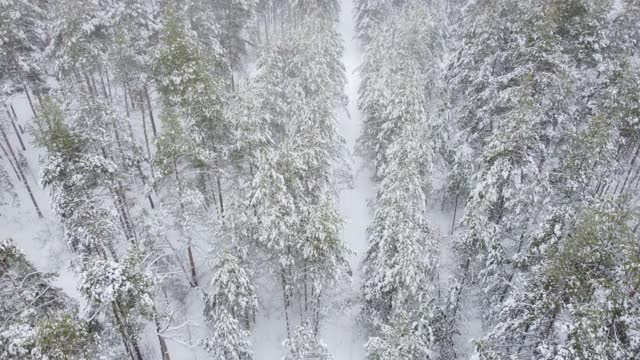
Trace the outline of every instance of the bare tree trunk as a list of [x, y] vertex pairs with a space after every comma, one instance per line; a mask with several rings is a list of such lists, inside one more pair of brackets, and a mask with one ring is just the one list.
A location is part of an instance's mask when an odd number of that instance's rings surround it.
[[150, 146], [146, 122], [145, 110], [143, 102], [140, 103], [142, 116], [143, 133], [145, 141], [145, 146], [147, 151], [147, 155], [150, 161], [151, 161], [152, 157], [150, 149]]
[[[147, 179], [138, 161], [136, 161], [136, 169], [137, 169], [142, 180], [144, 186], [146, 187], [147, 181]], [[151, 194], [147, 194], [147, 197], [150, 204], [151, 209], [155, 209], [154, 201], [153, 200], [151, 196]]]
[[303, 261], [303, 268], [304, 274], [303, 274], [304, 294], [304, 313], [306, 314], [308, 311], [308, 298], [307, 279], [307, 262], [305, 258]]
[[289, 318], [288, 311], [289, 301], [287, 289], [287, 284], [286, 282], [285, 271], [283, 267], [281, 270], [281, 277], [283, 293], [284, 313], [285, 314], [286, 326], [287, 334], [288, 338], [292, 338], [291, 337]]
[[170, 356], [169, 354], [168, 347], [164, 338], [161, 334], [161, 328], [159, 320], [158, 321], [157, 311], [154, 302], [153, 309], [153, 315], [156, 328], [156, 330], [158, 338], [162, 360], [170, 360]]
[[20, 144], [23, 151], [26, 151], [26, 148], [22, 138], [18, 129], [15, 123], [15, 120], [12, 115], [8, 108], [5, 106], [6, 111], [8, 118], [9, 118], [15, 133], [18, 139]]
[[456, 219], [458, 204], [459, 196], [459, 192], [457, 192], [456, 195], [454, 205], [454, 210], [452, 223], [451, 234], [455, 233], [454, 232], [455, 227]]
[[16, 165], [19, 175], [19, 177], [22, 181], [26, 188], [39, 218], [43, 218], [43, 215], [38, 205], [34, 196], [31, 188], [22, 170], [19, 165], [16, 155], [12, 148], [3, 126], [0, 123], [0, 134], [1, 134]]
[[270, 44], [270, 35], [269, 33], [268, 20], [266, 15], [264, 19], [265, 37], [266, 45], [269, 46]]
[[105, 73], [107, 81], [108, 92], [110, 101], [112, 102], [113, 97], [112, 96], [111, 82], [110, 80], [108, 68], [105, 68]]
[[[12, 104], [9, 105], [14, 118], [17, 122], [18, 118], [16, 114], [15, 110]], [[19, 123], [18, 126], [20, 129], [21, 134], [24, 134], [25, 132], [21, 125]]]
[[29, 93], [28, 87], [22, 82], [23, 89], [25, 93], [29, 104], [31, 109], [34, 116], [37, 116], [36, 110], [31, 97]]
[[116, 194], [119, 198], [126, 225], [127, 225], [129, 232], [132, 237], [134, 243], [137, 243], [137, 234], [135, 230], [134, 224], [130, 214], [129, 208], [125, 192], [121, 182], [118, 181], [116, 192]]
[[106, 86], [102, 72], [102, 67], [100, 67], [99, 74], [99, 78], [101, 85], [102, 91], [105, 98], [106, 99], [110, 102], [111, 102], [111, 99], [108, 92], [107, 91]]
[[147, 155], [149, 160], [151, 176], [152, 181], [151, 181], [154, 192], [156, 192], [155, 175], [154, 167], [152, 161], [152, 156], [150, 148], [150, 144], [148, 134], [146, 123], [145, 111], [144, 107], [144, 103], [141, 98], [140, 104], [140, 108], [142, 116], [143, 132], [144, 137], [145, 141], [145, 146], [147, 151]]
[[144, 93], [147, 103], [149, 110], [150, 120], [152, 127], [154, 138], [157, 138], [157, 131], [153, 114], [152, 105], [147, 85], [145, 83], [144, 88]]
[[96, 81], [93, 73], [92, 72], [89, 76], [91, 83], [93, 87], [94, 95], [95, 93], [96, 97], [99, 97], [99, 93]]
[[126, 112], [126, 116], [129, 117], [130, 117], [129, 105], [128, 101], [127, 92], [127, 87], [123, 85], [124, 99], [125, 106]]
[[112, 303], [114, 310], [114, 315], [119, 314], [120, 316], [118, 322], [121, 329], [121, 333], [125, 334], [127, 341], [129, 345], [132, 357], [132, 359], [135, 354], [135, 359], [140, 360], [144, 360], [140, 349], [135, 336], [127, 331], [129, 327], [128, 325], [128, 321], [122, 313], [120, 309], [121, 307], [118, 300], [116, 300]]
[[82, 72], [89, 94], [93, 97], [96, 97], [96, 94], [95, 94], [90, 80], [89, 77], [86, 72]]
[[131, 103], [132, 111], [135, 111], [136, 109], [136, 100], [134, 97], [134, 93], [127, 85], [128, 89], [129, 99]]
[[[187, 246], [187, 250], [190, 268], [191, 274], [192, 287], [197, 287], [198, 285], [196, 270], [192, 249], [192, 241], [191, 236], [187, 235], [187, 239], [188, 243]], [[174, 166], [175, 176], [178, 188], [179, 197], [178, 201], [181, 209], [181, 215], [184, 219], [184, 206], [182, 202], [182, 194], [183, 194], [181, 182], [177, 165], [177, 160], [175, 157], [173, 160]]]
[[16, 167], [18, 165], [15, 165], [7, 152], [7, 151], [0, 141], [0, 148], [7, 158], [8, 161], [19, 180], [21, 180], [20, 174], [19, 173]]
[[193, 285], [195, 287], [199, 286], [198, 285], [195, 264], [193, 255], [191, 242], [191, 238], [189, 236], [188, 241], [189, 241], [187, 251], [190, 264], [190, 268]]
[[128, 338], [123, 324], [118, 313], [115, 303], [112, 303], [112, 309], [117, 326], [123, 341], [123, 343], [127, 352], [131, 358], [132, 360], [136, 360], [136, 359], [129, 344]]
[[314, 331], [315, 335], [318, 335], [319, 333], [320, 313], [321, 311], [321, 294], [319, 291], [317, 295], [317, 300], [315, 316], [314, 323]]
[[216, 179], [218, 190], [218, 195], [220, 207], [221, 215], [224, 216], [224, 207], [223, 198], [222, 194], [220, 177], [218, 176], [217, 175]]
[[116, 191], [110, 186], [108, 188], [114, 204], [116, 210], [118, 214], [118, 218], [120, 222], [121, 226], [126, 237], [132, 244], [136, 244], [135, 243], [127, 225], [126, 216], [124, 212], [124, 207], [121, 203]]

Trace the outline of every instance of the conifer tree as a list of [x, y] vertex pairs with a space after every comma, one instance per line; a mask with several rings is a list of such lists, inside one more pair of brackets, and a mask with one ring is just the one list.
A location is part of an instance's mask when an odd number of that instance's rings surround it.
[[325, 344], [318, 339], [317, 335], [309, 324], [302, 323], [295, 332], [292, 338], [288, 339], [283, 343], [286, 350], [285, 360], [301, 360], [305, 359], [324, 360], [330, 360], [334, 358], [328, 352]]
[[227, 252], [218, 262], [211, 281], [211, 291], [207, 294], [204, 314], [210, 324], [212, 333], [211, 337], [205, 340], [205, 347], [211, 354], [214, 359], [253, 359], [248, 339], [251, 325], [254, 320], [257, 309], [257, 297], [251, 279], [240, 263], [239, 259]]
[[66, 241], [78, 257], [78, 269], [81, 274], [83, 294], [96, 312], [111, 310], [108, 314], [112, 317], [112, 329], [117, 329], [125, 346], [126, 351], [133, 360], [142, 360], [142, 354], [138, 340], [137, 316], [145, 313], [145, 309], [150, 303], [148, 287], [150, 283], [146, 274], [140, 271], [136, 247], [123, 257], [118, 251], [119, 239], [123, 239], [122, 228], [118, 227], [113, 213], [105, 203], [98, 201], [97, 192], [111, 186], [117, 167], [112, 161], [93, 151], [91, 138], [84, 138], [77, 133], [75, 126], [81, 126], [85, 119], [81, 116], [74, 118], [70, 124], [65, 123], [66, 112], [53, 102], [49, 101], [38, 119], [38, 129], [36, 133], [39, 143], [47, 149], [49, 157], [43, 169], [42, 180], [43, 185], [51, 188], [54, 210], [64, 225]]
[[51, 358], [78, 359], [86, 359], [93, 358], [92, 353], [96, 348], [97, 340], [90, 324], [77, 317], [78, 305], [58, 288], [51, 284], [57, 274], [38, 271], [29, 261], [21, 250], [16, 247], [10, 239], [0, 243], [0, 297], [2, 301], [0, 307], [2, 327], [0, 334], [0, 355], [4, 359], [47, 359]]
[[39, 94], [44, 86], [42, 63], [40, 58], [45, 48], [48, 34], [46, 32], [46, 13], [48, 9], [48, 3], [25, 0], [11, 0], [0, 3], [0, 12], [6, 15], [0, 20], [0, 69], [0, 82], [5, 86], [9, 86], [4, 92], [14, 93], [16, 89], [12, 87], [19, 87], [19, 91], [23, 91], [27, 97], [32, 111], [36, 114], [35, 101], [31, 96], [30, 92], [35, 91]]

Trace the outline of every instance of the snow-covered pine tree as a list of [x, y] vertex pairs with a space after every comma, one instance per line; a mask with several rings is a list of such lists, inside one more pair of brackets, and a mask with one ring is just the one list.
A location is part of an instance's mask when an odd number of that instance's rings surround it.
[[295, 331], [292, 338], [285, 340], [284, 344], [283, 344], [286, 350], [286, 354], [283, 359], [286, 360], [329, 360], [333, 359], [326, 346], [318, 337], [312, 326], [307, 323], [302, 323]]
[[596, 359], [632, 359], [640, 350], [637, 333], [640, 326], [640, 310], [635, 289], [640, 273], [640, 264], [635, 247], [637, 236], [633, 234], [632, 227], [637, 224], [637, 215], [629, 208], [627, 200], [613, 201], [605, 200], [556, 216], [554, 221], [549, 221], [549, 230], [537, 243], [543, 263], [533, 267], [529, 282], [505, 303], [500, 315], [503, 321], [491, 330], [485, 339], [476, 344], [482, 359], [506, 359], [515, 356], [524, 359], [572, 359], [576, 357], [588, 357]]
[[105, 62], [107, 51], [111, 44], [111, 38], [108, 33], [113, 19], [110, 16], [110, 12], [106, 7], [105, 3], [95, 0], [83, 0], [79, 1], [63, 0], [53, 3], [49, 13], [50, 19], [48, 23], [51, 40], [48, 45], [46, 54], [54, 61], [54, 69], [59, 80], [76, 84], [83, 84], [85, 93], [98, 96], [100, 90], [94, 76]]
[[257, 0], [217, 0], [210, 3], [215, 10], [215, 17], [220, 28], [217, 35], [218, 41], [222, 49], [230, 79], [229, 85], [235, 91], [235, 81], [233, 77], [232, 71], [240, 69], [243, 57], [246, 56], [248, 47], [251, 43], [249, 40], [249, 28], [251, 21], [254, 17], [257, 4]]
[[424, 170], [430, 160], [428, 150], [419, 141], [420, 137], [419, 124], [406, 128], [388, 150], [388, 164], [382, 178], [376, 199], [373, 221], [369, 228], [369, 246], [363, 265], [365, 276], [363, 286], [365, 305], [364, 310], [366, 317], [371, 319], [374, 325], [378, 322], [387, 322], [395, 309], [412, 309], [417, 305], [413, 301], [424, 291], [431, 292], [437, 271], [438, 245], [437, 237], [425, 216], [427, 195], [424, 191]]
[[289, 32], [260, 62], [260, 72], [255, 81], [257, 92], [266, 96], [257, 105], [260, 110], [257, 120], [261, 129], [267, 128], [268, 137], [250, 136], [260, 140], [251, 155], [255, 167], [250, 194], [250, 208], [256, 220], [258, 240], [273, 261], [273, 268], [282, 284], [288, 330], [290, 328], [289, 309], [293, 294], [302, 299], [301, 321], [306, 321], [317, 331], [323, 306], [322, 295], [326, 287], [333, 285], [345, 272], [347, 250], [339, 236], [341, 223], [336, 207], [335, 175], [339, 170], [343, 141], [336, 131], [336, 116], [343, 103], [344, 70], [340, 63], [342, 44], [334, 28], [334, 18], [321, 12], [303, 17], [297, 30]]
[[432, 304], [433, 299], [421, 299], [424, 303], [417, 305], [418, 310], [411, 310], [409, 314], [405, 309], [395, 309], [388, 322], [381, 325], [379, 334], [368, 339], [366, 346], [368, 358], [374, 360], [413, 359], [433, 359], [437, 357], [436, 346], [438, 329], [434, 327], [438, 321], [437, 313], [433, 310], [437, 308]]
[[366, 153], [374, 158], [379, 185], [374, 206], [374, 217], [369, 229], [369, 246], [363, 263], [364, 273], [364, 316], [371, 327], [372, 333], [367, 346], [369, 359], [390, 359], [395, 357], [424, 358], [436, 353], [435, 335], [442, 319], [436, 297], [439, 245], [438, 237], [426, 217], [426, 207], [431, 191], [431, 172], [434, 166], [436, 141], [433, 133], [438, 106], [433, 97], [439, 90], [428, 85], [434, 82], [440, 47], [427, 40], [436, 38], [434, 20], [429, 13], [430, 7], [420, 2], [410, 2], [400, 7], [370, 32], [371, 36], [366, 49], [360, 95], [360, 106], [365, 116], [361, 145]]
[[184, 164], [189, 164], [193, 161], [197, 161], [196, 151], [177, 115], [169, 110], [165, 110], [162, 117], [162, 125], [163, 131], [157, 142], [158, 150], [155, 157], [155, 164], [158, 168], [162, 177], [159, 181], [163, 188], [168, 190], [161, 200], [164, 208], [170, 209], [176, 220], [176, 225], [184, 239], [183, 243], [186, 247], [190, 285], [194, 287], [198, 285], [196, 265], [192, 246], [194, 221], [202, 217], [206, 207], [202, 194], [193, 191], [188, 177], [184, 175], [186, 171]]
[[[548, 184], [547, 161], [563, 139], [557, 137], [569, 127], [573, 109], [570, 105], [576, 94], [574, 81], [567, 68], [569, 59], [563, 54], [554, 16], [555, 8], [549, 3], [507, 2], [477, 2], [478, 19], [464, 32], [471, 37], [462, 45], [458, 84], [472, 83], [475, 91], [460, 90], [463, 94], [459, 122], [468, 146], [461, 149], [473, 148], [481, 160], [476, 165], [463, 220], [464, 230], [456, 245], [461, 256], [461, 283], [467, 282], [471, 273], [478, 273], [478, 277], [471, 281], [481, 283], [487, 311], [482, 313], [489, 324], [512, 285], [518, 264], [514, 260], [528, 245], [528, 232], [535, 231], [538, 215], [546, 198]], [[479, 35], [489, 47], [496, 46], [493, 54], [474, 42]], [[496, 16], [512, 19], [504, 27], [493, 22]]]
[[[151, 80], [151, 68], [153, 57], [153, 52], [156, 46], [160, 26], [157, 22], [156, 10], [145, 0], [126, 0], [116, 8], [113, 14], [113, 25], [109, 30], [109, 35], [113, 38], [112, 44], [109, 48], [108, 57], [110, 67], [114, 72], [114, 80], [118, 81], [123, 89], [122, 96], [120, 104], [129, 112], [129, 108], [137, 106], [150, 108], [152, 106], [149, 96], [149, 88]], [[153, 135], [158, 133], [154, 122], [153, 109], [150, 109], [150, 118]]]
[[36, 115], [36, 104], [30, 93], [34, 91], [38, 96], [44, 87], [44, 73], [40, 59], [46, 45], [47, 38], [46, 27], [46, 14], [49, 3], [26, 0], [8, 0], [0, 3], [0, 12], [5, 15], [0, 20], [0, 86], [2, 86], [2, 95], [15, 93], [17, 89], [25, 93], [32, 111]]
[[431, 95], [437, 94], [439, 89], [429, 87], [431, 82], [435, 82], [439, 59], [440, 45], [436, 40], [438, 36], [428, 6], [416, 1], [402, 7], [372, 31], [372, 39], [365, 49], [365, 56], [361, 67], [362, 81], [359, 92], [359, 107], [364, 114], [362, 135], [359, 140], [359, 147], [364, 154], [373, 158], [377, 177], [385, 170], [387, 147], [394, 142], [405, 123], [405, 117], [410, 117], [409, 122], [427, 121], [426, 115], [435, 115], [436, 106]]
[[355, 0], [355, 12], [356, 28], [358, 36], [365, 44], [369, 43], [374, 35], [373, 33], [377, 31], [384, 22], [386, 17], [393, 12], [392, 8], [395, 6], [400, 6], [404, 4], [406, 0]]
[[134, 248], [123, 255], [121, 249], [127, 236], [123, 228], [117, 226], [116, 213], [107, 202], [101, 201], [99, 194], [112, 187], [118, 166], [94, 148], [95, 144], [83, 129], [84, 113], [62, 108], [48, 99], [43, 105], [35, 134], [40, 145], [47, 149], [48, 157], [42, 172], [42, 184], [50, 188], [54, 210], [64, 226], [66, 241], [77, 256], [76, 266], [81, 275], [83, 294], [95, 313], [105, 313], [109, 325], [105, 331], [118, 331], [123, 341], [126, 353], [115, 352], [116, 356], [129, 356], [134, 360], [142, 360], [142, 354], [138, 339], [140, 316], [145, 316], [151, 302], [149, 294], [151, 282], [149, 274], [143, 272], [139, 249], [132, 238]]
[[193, 146], [194, 151], [187, 164], [196, 171], [195, 181], [206, 184], [201, 190], [207, 203], [216, 203], [219, 215], [224, 215], [224, 201], [222, 185], [222, 171], [227, 160], [225, 156], [230, 136], [228, 123], [224, 116], [224, 110], [226, 103], [225, 87], [228, 82], [219, 44], [202, 44], [202, 40], [192, 27], [186, 14], [175, 4], [166, 6], [163, 13], [164, 28], [156, 54], [154, 72], [157, 88], [162, 96], [165, 110], [173, 116], [177, 116], [176, 120], [184, 130], [186, 138]]
[[248, 360], [253, 358], [251, 353], [249, 340], [251, 325], [254, 321], [257, 308], [257, 295], [250, 276], [239, 259], [231, 253], [225, 253], [218, 261], [215, 267], [209, 290], [206, 296], [204, 315], [210, 326], [211, 336], [204, 341], [204, 346], [214, 359]]
[[90, 359], [96, 348], [98, 341], [89, 323], [77, 317], [78, 305], [58, 288], [51, 284], [57, 274], [38, 271], [29, 261], [21, 250], [15, 246], [11, 240], [0, 241], [0, 320], [2, 327], [0, 334], [0, 357], [9, 360], [27, 359], [42, 360], [54, 358], [77, 359]]

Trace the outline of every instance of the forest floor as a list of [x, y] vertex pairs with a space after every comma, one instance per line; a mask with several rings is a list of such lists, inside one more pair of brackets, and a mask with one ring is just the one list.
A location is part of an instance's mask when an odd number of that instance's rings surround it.
[[340, 117], [339, 129], [346, 141], [347, 157], [352, 172], [353, 182], [351, 187], [340, 191], [340, 209], [344, 218], [343, 239], [352, 252], [350, 264], [353, 273], [349, 294], [344, 297], [343, 311], [337, 311], [325, 321], [320, 337], [325, 341], [336, 360], [365, 359], [364, 345], [367, 339], [359, 330], [358, 317], [360, 310], [361, 264], [368, 245], [367, 228], [371, 220], [372, 212], [369, 204], [375, 197], [375, 186], [372, 180], [372, 169], [367, 166], [364, 159], [356, 154], [356, 142], [361, 133], [362, 121], [358, 105], [358, 91], [360, 84], [359, 67], [361, 63], [361, 49], [355, 32], [354, 11], [354, 0], [343, 0], [338, 30], [343, 36], [345, 48], [343, 59], [347, 81], [345, 92], [348, 98], [348, 112]]

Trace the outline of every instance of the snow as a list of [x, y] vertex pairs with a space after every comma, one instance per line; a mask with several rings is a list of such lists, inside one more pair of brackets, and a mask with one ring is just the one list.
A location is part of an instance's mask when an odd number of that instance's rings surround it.
[[361, 115], [358, 109], [357, 103], [360, 80], [358, 69], [361, 62], [361, 51], [358, 40], [355, 35], [354, 8], [354, 0], [343, 0], [338, 30], [343, 37], [345, 46], [343, 61], [346, 70], [347, 82], [345, 92], [348, 97], [348, 114], [344, 114], [340, 119], [339, 129], [346, 140], [346, 144], [349, 151], [348, 157], [353, 173], [353, 187], [342, 191], [340, 195], [340, 209], [345, 220], [345, 225], [343, 229], [343, 239], [353, 252], [350, 262], [353, 273], [350, 293], [345, 296], [350, 305], [346, 314], [338, 313], [325, 320], [321, 332], [321, 338], [327, 343], [329, 350], [337, 360], [350, 359], [363, 359], [365, 355], [364, 345], [367, 340], [359, 330], [358, 318], [359, 313], [358, 300], [361, 284], [361, 273], [360, 268], [367, 246], [367, 227], [371, 220], [372, 212], [368, 204], [375, 196], [375, 187], [371, 179], [373, 172], [363, 159], [355, 154], [356, 141], [361, 131]]
[[[41, 187], [38, 180], [40, 159], [43, 154], [43, 150], [35, 146], [29, 133], [30, 126], [33, 115], [25, 95], [20, 93], [10, 102], [15, 110], [19, 125], [26, 131], [22, 136], [27, 150], [23, 152], [13, 129], [5, 129], [16, 155], [20, 152], [27, 158], [28, 168], [24, 169], [25, 175], [44, 217], [40, 219], [37, 215], [26, 190], [22, 182], [15, 182], [15, 190], [21, 205], [13, 207], [9, 205], [0, 209], [0, 240], [11, 238], [18, 247], [22, 250], [38, 270], [49, 272], [57, 272], [60, 276], [54, 281], [54, 285], [62, 289], [73, 298], [80, 299], [80, 294], [76, 287], [77, 281], [76, 275], [70, 272], [68, 265], [71, 258], [64, 243], [62, 229], [51, 209], [49, 196], [47, 191]], [[12, 171], [8, 165], [5, 169], [13, 175]]]
[[[355, 35], [354, 0], [343, 0], [338, 29], [344, 40], [345, 50], [343, 57], [347, 80], [345, 91], [348, 98], [347, 112], [340, 115], [339, 130], [346, 141], [347, 159], [351, 167], [353, 178], [352, 186], [340, 191], [340, 209], [345, 222], [342, 235], [345, 242], [353, 252], [350, 259], [350, 265], [353, 273], [351, 283], [336, 290], [339, 295], [327, 318], [321, 324], [320, 337], [336, 360], [356, 360], [365, 358], [366, 337], [363, 333], [358, 319], [362, 279], [361, 264], [368, 245], [367, 227], [372, 221], [372, 210], [370, 204], [375, 197], [376, 189], [370, 164], [355, 153], [356, 143], [362, 128], [361, 115], [358, 108], [358, 91], [360, 83], [358, 68], [361, 63], [361, 48]], [[54, 284], [82, 303], [82, 299], [77, 288], [78, 277], [68, 269], [71, 257], [64, 241], [61, 227], [51, 209], [48, 192], [37, 183], [38, 170], [43, 151], [34, 147], [31, 136], [24, 134], [27, 150], [25, 154], [31, 169], [26, 174], [44, 216], [43, 220], [37, 217], [26, 191], [21, 184], [16, 184], [21, 206], [0, 208], [0, 240], [12, 238], [39, 270], [58, 272], [60, 276]], [[256, 285], [261, 296], [255, 325], [251, 339], [256, 360], [279, 359], [284, 355], [282, 344], [287, 335], [282, 306], [281, 290], [269, 272], [258, 274]], [[188, 296], [182, 313], [176, 314], [171, 326], [176, 336], [166, 338], [173, 360], [204, 359], [206, 354], [187, 343], [206, 335], [202, 317], [202, 302], [198, 294], [193, 293]], [[449, 277], [455, 271], [455, 257], [452, 251], [450, 234], [452, 218], [451, 204], [442, 212], [440, 207], [441, 194], [433, 194], [432, 207], [428, 215], [434, 226], [442, 236], [440, 288], [446, 291]], [[12, 100], [20, 124], [27, 129], [33, 115], [23, 93]], [[476, 314], [462, 314], [470, 326], [465, 328], [459, 342], [468, 345], [470, 340], [481, 333], [480, 324]], [[150, 327], [145, 332], [144, 347], [155, 348], [155, 331]], [[8, 131], [14, 150], [18, 151], [19, 144], [12, 131]], [[463, 205], [459, 206], [457, 217], [461, 218]], [[249, 63], [248, 73], [254, 72], [254, 65]], [[297, 316], [293, 310], [289, 316]]]

